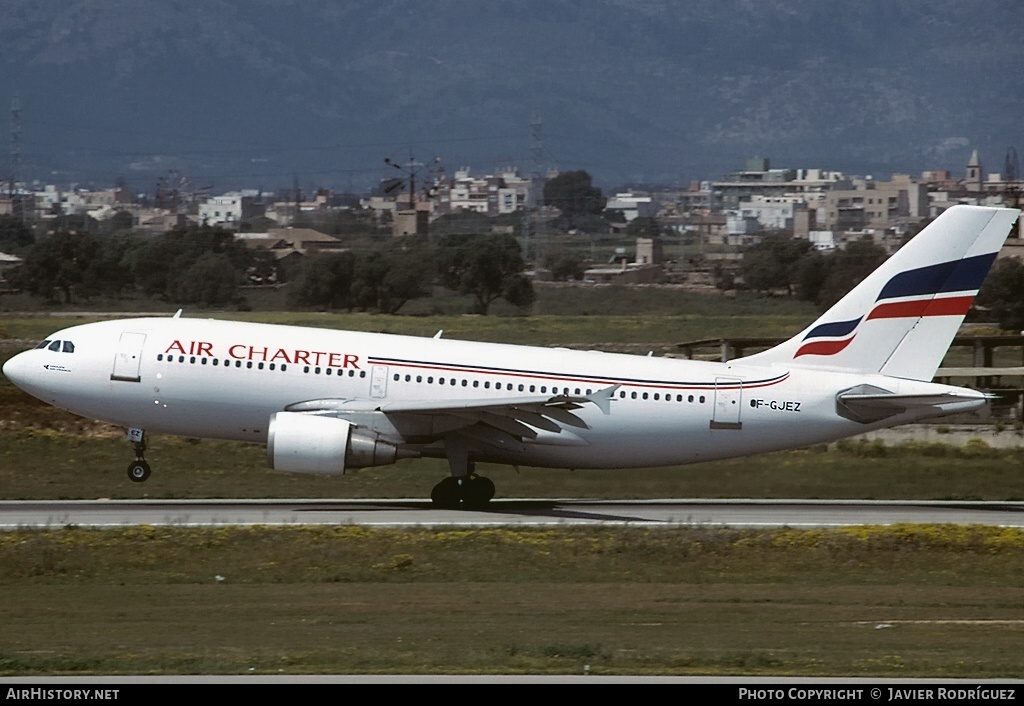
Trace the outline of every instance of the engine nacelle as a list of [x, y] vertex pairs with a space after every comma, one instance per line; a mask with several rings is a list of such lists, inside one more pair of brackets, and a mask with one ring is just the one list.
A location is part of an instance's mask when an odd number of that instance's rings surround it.
[[390, 464], [396, 461], [398, 453], [397, 445], [381, 440], [376, 434], [362, 431], [349, 421], [343, 419], [291, 412], [278, 412], [271, 416], [268, 428], [267, 456], [270, 467], [277, 470], [328, 475], [342, 475], [347, 467], [356, 468]]

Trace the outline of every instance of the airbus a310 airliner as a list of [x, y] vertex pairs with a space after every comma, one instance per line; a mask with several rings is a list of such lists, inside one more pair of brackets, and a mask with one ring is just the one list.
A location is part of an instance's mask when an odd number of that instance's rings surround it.
[[174, 317], [116, 320], [69, 327], [6, 362], [2, 371], [15, 385], [51, 405], [126, 428], [136, 456], [127, 469], [131, 481], [146, 481], [151, 470], [144, 458], [147, 432], [265, 443], [270, 467], [280, 470], [333, 475], [413, 457], [447, 457], [451, 473], [430, 494], [436, 507], [482, 508], [495, 494], [494, 483], [475, 473], [475, 462], [581, 469], [622, 469], [691, 463], [809, 445], [927, 418], [979, 409], [987, 397], [980, 391], [930, 382], [1020, 211], [1015, 209], [955, 206], [942, 214], [804, 331], [770, 350], [722, 363], [464, 341]]

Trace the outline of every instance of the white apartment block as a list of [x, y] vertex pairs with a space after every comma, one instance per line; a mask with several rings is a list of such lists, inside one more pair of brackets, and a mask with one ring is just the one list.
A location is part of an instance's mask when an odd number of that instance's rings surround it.
[[755, 195], [749, 201], [741, 202], [738, 212], [741, 217], [754, 219], [759, 223], [762, 230], [794, 231], [795, 214], [807, 210], [807, 204], [802, 196], [778, 196], [774, 197]]
[[725, 180], [712, 182], [713, 206], [728, 210], [736, 210], [743, 203], [758, 195], [775, 197], [796, 196], [811, 204], [820, 201], [824, 193], [848, 182], [842, 172], [812, 168], [796, 169], [772, 169], [768, 159], [755, 158], [748, 161], [745, 169], [728, 175]]
[[61, 191], [52, 185], [47, 185], [42, 192], [35, 193], [37, 207], [41, 209], [46, 213], [52, 213], [59, 209], [63, 215], [84, 214], [94, 211], [115, 210], [120, 206], [126, 206], [132, 202], [131, 195], [124, 188], [114, 188], [95, 191], [77, 188], [73, 188], [67, 191]]
[[210, 198], [200, 205], [198, 217], [201, 224], [212, 226], [216, 225], [233, 224], [240, 222], [242, 218], [242, 196], [238, 192]]
[[254, 196], [244, 192], [230, 192], [223, 195], [208, 198], [199, 207], [198, 218], [199, 224], [212, 226], [221, 225], [233, 226], [239, 224], [242, 220], [263, 214], [265, 210], [260, 195]]
[[621, 192], [608, 199], [605, 209], [611, 211], [617, 211], [621, 212], [627, 223], [632, 221], [639, 217], [655, 217], [660, 209], [649, 194], [635, 194], [631, 192]]
[[461, 211], [471, 211], [491, 216], [512, 213], [526, 208], [531, 196], [531, 180], [522, 177], [513, 169], [505, 169], [495, 174], [483, 176], [473, 176], [467, 166], [456, 171], [452, 178], [439, 184], [435, 190], [435, 211], [439, 215]]

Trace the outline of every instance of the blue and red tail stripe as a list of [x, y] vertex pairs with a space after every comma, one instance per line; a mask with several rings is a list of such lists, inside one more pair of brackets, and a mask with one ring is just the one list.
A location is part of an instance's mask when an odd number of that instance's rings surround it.
[[895, 275], [882, 289], [876, 301], [899, 298], [933, 296], [946, 293], [975, 291], [979, 289], [998, 253], [985, 254], [910, 270]]
[[812, 341], [801, 346], [793, 357], [795, 358], [804, 355], [819, 355], [823, 356], [834, 355], [845, 349], [852, 341], [856, 335], [840, 340], [828, 340]]
[[804, 355], [834, 355], [847, 347], [856, 335], [856, 330], [863, 317], [859, 317], [848, 321], [827, 323], [817, 326], [809, 332], [804, 338], [805, 343], [795, 353], [794, 358]]
[[930, 316], [966, 315], [974, 299], [973, 293], [972, 295], [938, 298], [915, 299], [906, 301], [885, 303], [876, 306], [866, 319], [898, 318]]
[[[934, 316], [965, 316], [998, 253], [990, 253], [905, 271], [892, 277], [881, 290], [871, 311], [867, 316], [847, 321], [822, 324], [812, 329], [804, 338], [805, 343], [798, 348], [793, 358], [805, 355], [834, 355], [845, 349], [856, 336], [856, 330], [862, 320], [929, 317]], [[902, 301], [882, 301], [897, 299]]]

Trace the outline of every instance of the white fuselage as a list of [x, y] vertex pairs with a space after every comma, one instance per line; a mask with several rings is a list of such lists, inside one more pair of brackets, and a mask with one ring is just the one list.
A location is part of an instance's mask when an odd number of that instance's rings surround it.
[[[923, 415], [907, 412], [873, 424], [860, 424], [837, 414], [836, 393], [860, 384], [873, 384], [895, 392], [935, 391], [945, 386], [880, 376], [790, 367], [751, 367], [741, 361], [719, 363], [428, 338], [198, 319], [143, 318], [75, 326], [52, 335], [51, 341], [71, 341], [73, 353], [46, 347], [19, 354], [4, 369], [16, 384], [40, 399], [80, 415], [150, 432], [266, 443], [269, 417], [294, 404], [327, 399], [367, 410], [432, 403], [457, 415], [460, 404], [562, 394], [579, 396], [616, 386], [607, 413], [590, 403], [574, 411], [588, 428], [565, 427], [558, 433], [541, 430], [520, 449], [496, 449], [476, 455], [482, 461], [575, 468], [634, 468], [688, 463], [808, 445], [914, 420]], [[393, 441], [425, 455], [444, 455], [430, 439], [397, 438]], [[977, 407], [973, 401], [942, 409], [946, 412]]]

